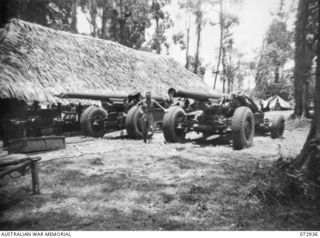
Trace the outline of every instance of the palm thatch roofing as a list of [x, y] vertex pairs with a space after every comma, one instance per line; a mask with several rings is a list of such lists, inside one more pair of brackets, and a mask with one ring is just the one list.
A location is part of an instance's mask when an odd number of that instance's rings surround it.
[[173, 59], [155, 54], [135, 50], [110, 41], [54, 30], [35, 24], [16, 19], [12, 19], [0, 33], [0, 98], [14, 98], [28, 102], [34, 101], [45, 102], [66, 102], [54, 96], [54, 95], [66, 92], [99, 93], [120, 93], [145, 92], [150, 91], [153, 95], [166, 96], [168, 88], [173, 87], [188, 90], [198, 90], [204, 92], [209, 92], [209, 87], [197, 76], [187, 70]]

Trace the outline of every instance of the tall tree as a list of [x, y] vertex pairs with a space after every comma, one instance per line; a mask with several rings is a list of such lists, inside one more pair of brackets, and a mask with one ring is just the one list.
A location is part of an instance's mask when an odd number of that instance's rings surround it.
[[194, 71], [193, 71], [196, 75], [198, 72], [199, 60], [200, 42], [201, 38], [202, 26], [204, 24], [203, 17], [202, 1], [200, 0], [198, 0], [196, 3], [196, 9], [194, 13], [196, 17], [196, 29], [197, 41], [196, 45], [195, 62]]
[[180, 49], [182, 50], [186, 50], [186, 55], [185, 57], [186, 61], [185, 68], [188, 69], [189, 69], [189, 39], [190, 41], [189, 36], [190, 27], [187, 31], [187, 36], [185, 40], [185, 34], [181, 31], [178, 32], [174, 34], [173, 35], [172, 37], [173, 43], [177, 45], [177, 44], [180, 45]]
[[184, 33], [183, 31], [179, 31], [179, 32], [174, 34], [173, 37], [173, 41], [175, 44], [179, 44], [181, 50], [185, 50], [185, 68], [188, 69], [189, 69], [190, 63], [189, 58], [190, 60], [190, 53], [189, 55], [190, 47], [190, 40], [191, 20], [191, 14], [192, 14], [190, 10], [187, 6], [187, 1], [185, 0], [181, 0], [178, 2], [181, 9], [184, 9], [184, 18], [183, 16], [185, 26]]
[[280, 78], [280, 71], [291, 56], [292, 54], [292, 49], [290, 44], [291, 42], [291, 33], [287, 30], [287, 26], [285, 22], [281, 21], [282, 20], [275, 19], [271, 24], [269, 29], [265, 40], [266, 48], [264, 54], [268, 54], [266, 56], [270, 58], [274, 77], [274, 82], [279, 84]]
[[[300, 154], [296, 160], [295, 163], [296, 166], [306, 168], [307, 179], [308, 178], [318, 183], [319, 183], [320, 179], [320, 92], [320, 32], [320, 0], [312, 2], [313, 7], [317, 8], [316, 21], [313, 19], [314, 24], [316, 27], [317, 48], [316, 53], [317, 51], [316, 74], [315, 83], [314, 106], [314, 114], [312, 122], [309, 133], [304, 146]], [[302, 7], [300, 3], [298, 7]], [[301, 29], [296, 28], [300, 31]]]
[[69, 31], [75, 33], [77, 33], [77, 14], [78, 0], [49, 0], [47, 10], [48, 10], [48, 14], [47, 18], [48, 26], [49, 27], [60, 30]]
[[[232, 40], [232, 34], [231, 30], [234, 26], [239, 24], [239, 20], [237, 16], [230, 12], [226, 10], [231, 7], [233, 8], [237, 5], [238, 5], [243, 1], [239, 0], [233, 0], [227, 1], [219, 0], [219, 24], [220, 33], [219, 36], [220, 37], [219, 44], [219, 50], [217, 64], [215, 68], [213, 70], [214, 75], [215, 73], [213, 89], [215, 90], [218, 77], [219, 76], [223, 83], [223, 88], [225, 88], [226, 77], [225, 72], [226, 74], [225, 66], [226, 68], [226, 55], [227, 51], [226, 49], [229, 41]], [[222, 66], [222, 71], [220, 71], [220, 66]], [[215, 25], [215, 23], [211, 23], [211, 25]], [[224, 6], [227, 5], [228, 3], [228, 6]]]
[[295, 55], [294, 86], [295, 90], [295, 101], [294, 116], [299, 116], [309, 117], [309, 112], [308, 105], [310, 86], [310, 81], [312, 77], [312, 66], [313, 60], [315, 56], [316, 50], [316, 37], [317, 33], [316, 28], [316, 19], [318, 15], [318, 8], [316, 0], [300, 0], [299, 3], [297, 16], [295, 42], [296, 46]]
[[89, 13], [87, 19], [90, 24], [91, 30], [91, 35], [97, 37], [104, 39], [109, 39], [132, 48], [140, 49], [142, 44], [145, 40], [145, 29], [150, 26], [150, 4], [148, 0], [81, 0], [81, 5], [82, 9], [85, 13]]
[[6, 2], [6, 14], [8, 18], [16, 18], [35, 23], [56, 29], [74, 32], [75, 34], [77, 31], [77, 0], [11, 0]]
[[[227, 52], [225, 66], [225, 73], [227, 85], [226, 92], [229, 93], [234, 90], [234, 85], [236, 76], [241, 78], [241, 75], [239, 71], [240, 71], [241, 63], [241, 59], [243, 55], [240, 53], [239, 53], [237, 49], [233, 48], [233, 42], [231, 41], [230, 40], [229, 44], [226, 49]], [[240, 81], [241, 84], [241, 79], [237, 82], [239, 83]]]
[[[186, 20], [186, 63], [185, 67], [190, 70], [191, 63], [190, 61], [191, 57], [189, 53], [190, 49], [190, 41], [191, 19], [191, 15], [195, 16], [196, 32], [197, 40], [196, 49], [196, 53], [193, 59], [196, 67], [199, 63], [199, 52], [200, 48], [201, 26], [203, 18], [203, 12], [201, 11], [202, 1], [200, 0], [192, 1], [194, 0], [180, 0], [179, 2], [180, 8], [181, 8], [185, 10]], [[191, 67], [193, 68], [193, 72], [197, 72], [197, 68], [195, 67]]]
[[[85, 15], [90, 27], [90, 32], [91, 36], [106, 39], [107, 37], [107, 23], [109, 17], [110, 19], [110, 12], [109, 14], [110, 8], [109, 9], [110, 2], [111, 0], [79, 0], [82, 11]], [[101, 25], [101, 28], [99, 28], [99, 25]], [[102, 24], [99, 24], [99, 20], [100, 22]]]
[[101, 7], [102, 3], [103, 5], [104, 0], [81, 0], [81, 4], [82, 10], [84, 13], [89, 13], [89, 16], [86, 16], [88, 23], [89, 21], [90, 27], [90, 32], [92, 37], [98, 37], [98, 30], [99, 32], [97, 21], [98, 16], [98, 12]]
[[306, 38], [307, 34], [307, 28], [309, 12], [309, 0], [300, 0], [299, 3], [298, 9], [296, 26], [295, 35], [295, 66], [294, 73], [295, 103], [294, 114], [297, 116], [301, 116], [303, 112], [303, 83], [305, 79], [306, 74], [310, 66], [307, 62], [306, 48], [307, 44]]
[[75, 33], [78, 33], [77, 24], [77, 8], [79, 4], [78, 5], [78, 0], [72, 0], [71, 3], [71, 9], [70, 13], [71, 17], [71, 31]]
[[235, 51], [233, 47], [233, 34], [230, 29], [235, 25], [239, 24], [238, 17], [232, 14], [226, 14], [225, 13], [223, 23], [224, 21], [224, 32], [222, 48], [222, 60], [221, 58], [222, 66], [222, 75], [221, 73], [223, 84], [223, 92], [227, 91], [226, 90], [225, 86], [226, 82], [228, 87], [227, 90], [229, 93], [230, 91], [230, 86], [234, 76], [234, 72], [237, 68], [236, 69], [233, 65], [233, 59]]
[[101, 25], [101, 38], [103, 39], [107, 39], [109, 38], [108, 35], [107, 23], [110, 18], [111, 10], [111, 5], [110, 0], [104, 0], [101, 5], [102, 7]]
[[[285, 89], [290, 82], [287, 77], [289, 72], [285, 71], [284, 67], [286, 63], [293, 59], [293, 51], [292, 47], [293, 37], [293, 33], [288, 30], [287, 23], [289, 12], [284, 10], [284, 1], [282, 0], [279, 7], [278, 11], [274, 15], [274, 17], [266, 33], [261, 50], [256, 71], [256, 96], [262, 98], [273, 96], [273, 94], [281, 94], [279, 93]], [[279, 90], [273, 90], [277, 88]]]
[[113, 0], [112, 5], [111, 23], [110, 30], [111, 39], [124, 45], [134, 48], [139, 49], [145, 40], [145, 30], [151, 25], [149, 16], [150, 6], [148, 0]]
[[[205, 15], [209, 15], [209, 11], [211, 13], [212, 7], [216, 4], [216, 0], [181, 0], [179, 3], [180, 7], [185, 10], [187, 17], [187, 19], [190, 19], [189, 16], [193, 15], [195, 19], [194, 24], [195, 22], [196, 32], [196, 49], [194, 58], [195, 60], [193, 71], [194, 73], [198, 73], [198, 72], [200, 65], [200, 55], [201, 35], [203, 27], [209, 18]], [[186, 31], [187, 29], [187, 43], [186, 62], [186, 66], [187, 68], [190, 64], [190, 60], [189, 62], [190, 57], [188, 53], [190, 44], [189, 46], [190, 36], [189, 38], [190, 30], [190, 25], [187, 24]]]
[[9, 18], [9, 13], [8, 15], [9, 7], [9, 0], [3, 0], [1, 1], [0, 2], [0, 28], [3, 28], [6, 23], [8, 22]]
[[167, 37], [165, 35], [166, 30], [171, 27], [173, 23], [169, 16], [168, 12], [163, 9], [166, 5], [170, 3], [170, 1], [168, 0], [153, 0], [152, 3], [150, 11], [151, 13], [151, 17], [155, 22], [155, 31], [151, 40], [151, 49], [155, 50], [158, 55], [162, 52], [162, 45], [163, 45], [168, 49], [169, 45], [167, 41]]
[[221, 0], [219, 2], [220, 8], [219, 17], [220, 35], [220, 39], [218, 60], [216, 68], [214, 83], [213, 89], [217, 88], [216, 87], [217, 77], [218, 77], [221, 61], [222, 54], [223, 40], [224, 32], [223, 13], [223, 1]]
[[186, 28], [186, 62], [185, 66], [188, 70], [189, 68], [189, 58], [190, 42], [190, 28], [191, 30], [190, 21], [191, 21], [190, 18], [191, 18], [189, 14], [187, 15]]
[[9, 19], [12, 18], [16, 18], [35, 23], [45, 26], [48, 26], [48, 22], [47, 18], [49, 14], [48, 10], [49, 6], [49, 0], [28, 0], [30, 1], [24, 0], [11, 0], [7, 2], [7, 14]]

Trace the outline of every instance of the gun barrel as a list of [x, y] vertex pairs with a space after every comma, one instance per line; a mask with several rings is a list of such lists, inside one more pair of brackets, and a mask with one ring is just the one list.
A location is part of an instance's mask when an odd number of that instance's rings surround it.
[[[153, 99], [160, 103], [164, 103], [168, 101], [168, 98], [164, 97], [156, 96], [152, 96], [152, 100]], [[145, 99], [144, 95], [142, 98]]]
[[169, 96], [173, 97], [177, 97], [190, 98], [197, 100], [202, 100], [206, 101], [210, 99], [219, 99], [223, 97], [227, 97], [228, 96], [227, 94], [217, 93], [212, 94], [210, 93], [202, 93], [187, 91], [181, 90], [177, 90], [173, 88], [170, 88], [168, 92]]
[[61, 98], [65, 98], [82, 99], [92, 100], [107, 101], [111, 99], [109, 98], [119, 99], [123, 99], [127, 98], [127, 95], [123, 94], [119, 94], [113, 95], [115, 94], [99, 94], [81, 93], [63, 93], [59, 95], [55, 95]]
[[[60, 98], [85, 99], [90, 100], [109, 101], [111, 98], [113, 102], [114, 101], [116, 100], [114, 99], [123, 100], [129, 97], [131, 97], [126, 94], [100, 94], [82, 93], [61, 93], [63, 94], [55, 95], [56, 96]], [[165, 103], [169, 100], [165, 97], [157, 96], [152, 96], [152, 98], [160, 103]], [[141, 96], [140, 92], [139, 94], [134, 94], [133, 97], [137, 99]], [[146, 97], [142, 96], [142, 99], [146, 99], [144, 98]]]

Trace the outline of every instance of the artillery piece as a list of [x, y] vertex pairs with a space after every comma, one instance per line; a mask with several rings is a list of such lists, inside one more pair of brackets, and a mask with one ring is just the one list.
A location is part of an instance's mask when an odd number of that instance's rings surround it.
[[209, 94], [192, 92], [177, 90], [170, 88], [168, 92], [172, 106], [168, 109], [163, 118], [163, 131], [166, 142], [182, 142], [185, 138], [186, 133], [193, 131], [202, 133], [206, 137], [213, 135], [231, 135], [234, 149], [241, 149], [252, 146], [255, 129], [265, 132], [271, 132], [271, 137], [276, 138], [281, 137], [284, 132], [284, 119], [281, 115], [274, 117], [272, 121], [264, 117], [264, 113], [259, 109], [252, 99], [243, 93], [219, 94]]
[[[85, 136], [102, 137], [108, 130], [119, 130], [126, 129], [129, 137], [133, 139], [142, 139], [142, 128], [141, 124], [142, 112], [137, 105], [144, 97], [139, 93], [134, 93], [129, 95], [121, 94], [111, 94], [107, 95], [101, 94], [73, 93], [65, 93], [55, 96], [62, 98], [84, 99], [91, 100], [100, 100], [102, 107], [94, 106], [90, 106], [83, 111], [80, 118], [80, 127]], [[154, 123], [162, 123], [164, 112], [161, 108], [154, 107], [152, 111]], [[168, 99], [161, 97], [153, 97], [158, 103], [164, 107], [168, 108]]]

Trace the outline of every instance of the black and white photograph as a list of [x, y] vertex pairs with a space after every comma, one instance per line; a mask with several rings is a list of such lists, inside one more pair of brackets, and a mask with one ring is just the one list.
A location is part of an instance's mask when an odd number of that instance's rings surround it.
[[76, 237], [75, 232], [82, 232], [133, 231], [180, 231], [187, 235], [187, 231], [199, 231], [193, 235], [200, 235], [205, 231], [237, 234], [241, 231], [259, 232], [276, 231], [294, 232], [295, 237], [320, 237], [320, 4], [320, 0], [0, 0], [0, 236]]

